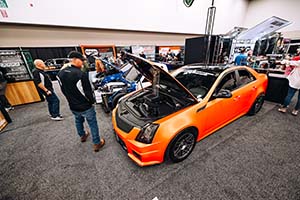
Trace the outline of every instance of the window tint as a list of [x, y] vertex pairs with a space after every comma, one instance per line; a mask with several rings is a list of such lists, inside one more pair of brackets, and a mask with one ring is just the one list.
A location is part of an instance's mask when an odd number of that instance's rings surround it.
[[228, 74], [223, 77], [223, 78], [217, 87], [217, 93], [220, 89], [224, 89], [232, 91], [236, 89], [237, 87], [237, 83], [236, 79], [235, 72], [232, 72]]
[[254, 76], [249, 72], [246, 70], [238, 70], [239, 78], [240, 82], [239, 80], [240, 87], [245, 85], [255, 80], [256, 80]]
[[216, 77], [212, 74], [196, 70], [186, 70], [176, 75], [175, 78], [193, 94], [198, 100], [204, 98], [216, 79]]

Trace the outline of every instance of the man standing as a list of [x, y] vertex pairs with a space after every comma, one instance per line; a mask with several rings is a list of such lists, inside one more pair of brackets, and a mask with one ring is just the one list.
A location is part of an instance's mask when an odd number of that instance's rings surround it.
[[70, 108], [75, 118], [75, 121], [77, 132], [81, 139], [81, 142], [85, 142], [88, 136], [89, 136], [89, 132], [84, 130], [84, 122], [86, 118], [91, 132], [94, 145], [94, 151], [98, 152], [100, 148], [104, 146], [105, 142], [104, 138], [100, 139], [99, 130], [96, 118], [96, 114], [95, 109], [93, 105], [95, 102], [92, 89], [87, 74], [81, 71], [81, 68], [85, 59], [81, 53], [75, 51], [71, 51], [68, 56], [71, 60], [71, 65], [61, 70], [58, 74], [58, 78], [61, 88], [61, 89], [67, 100]]
[[240, 54], [237, 56], [236, 57], [234, 61], [234, 64], [238, 66], [246, 66], [247, 64], [247, 55], [245, 55], [245, 48], [243, 48], [240, 50]]
[[48, 103], [48, 108], [51, 119], [55, 121], [59, 121], [63, 120], [62, 116], [60, 114], [60, 110], [59, 106], [60, 102], [57, 96], [54, 91], [52, 83], [50, 77], [44, 72], [45, 66], [44, 62], [40, 59], [36, 59], [34, 62], [35, 67], [36, 67], [33, 71], [33, 73], [34, 81], [38, 88], [39, 92], [45, 96]]

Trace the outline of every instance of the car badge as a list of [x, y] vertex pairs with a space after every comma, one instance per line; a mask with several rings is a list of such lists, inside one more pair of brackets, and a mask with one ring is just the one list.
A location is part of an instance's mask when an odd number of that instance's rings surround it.
[[194, 1], [195, 0], [183, 0], [184, 3], [186, 7], [191, 7]]

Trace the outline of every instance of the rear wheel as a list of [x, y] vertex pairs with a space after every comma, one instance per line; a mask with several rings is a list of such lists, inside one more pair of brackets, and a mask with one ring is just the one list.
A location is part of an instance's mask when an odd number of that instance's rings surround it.
[[264, 101], [264, 94], [260, 94], [256, 99], [249, 111], [248, 114], [249, 115], [254, 115], [259, 112], [263, 105]]
[[190, 155], [194, 148], [196, 143], [196, 135], [192, 129], [189, 129], [182, 132], [175, 137], [170, 144], [168, 150], [168, 155], [172, 162], [180, 162], [187, 158]]

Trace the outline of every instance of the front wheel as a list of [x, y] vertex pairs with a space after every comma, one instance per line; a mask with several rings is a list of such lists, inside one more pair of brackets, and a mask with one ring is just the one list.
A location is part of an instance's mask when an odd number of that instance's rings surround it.
[[264, 94], [260, 94], [256, 99], [249, 111], [248, 114], [248, 115], [252, 116], [250, 115], [254, 115], [259, 112], [263, 105], [264, 101]]
[[196, 143], [196, 134], [195, 134], [190, 130], [186, 130], [181, 133], [174, 138], [169, 147], [168, 154], [171, 161], [176, 162], [180, 162], [187, 158], [190, 155], [194, 148]]

